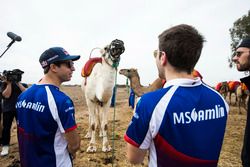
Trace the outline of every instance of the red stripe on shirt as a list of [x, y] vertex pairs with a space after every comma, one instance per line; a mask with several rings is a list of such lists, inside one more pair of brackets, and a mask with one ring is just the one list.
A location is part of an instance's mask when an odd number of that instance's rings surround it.
[[138, 148], [139, 148], [139, 144], [138, 144], [130, 138], [125, 134], [124, 136], [124, 140], [134, 146]]

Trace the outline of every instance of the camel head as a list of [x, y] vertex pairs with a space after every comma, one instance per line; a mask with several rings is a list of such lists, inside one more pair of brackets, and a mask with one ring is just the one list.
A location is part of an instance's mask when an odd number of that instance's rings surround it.
[[120, 40], [116, 39], [114, 40], [108, 45], [104, 48], [102, 52], [102, 56], [103, 56], [107, 63], [113, 67], [117, 67], [119, 64], [120, 59], [120, 55], [125, 51], [124, 42]]
[[120, 69], [119, 74], [123, 75], [129, 78], [131, 78], [135, 76], [138, 77], [139, 75], [137, 69], [131, 68], [129, 69]]
[[229, 88], [228, 89], [228, 85], [226, 81], [225, 82], [221, 82], [221, 86], [219, 92], [222, 94], [227, 93]]

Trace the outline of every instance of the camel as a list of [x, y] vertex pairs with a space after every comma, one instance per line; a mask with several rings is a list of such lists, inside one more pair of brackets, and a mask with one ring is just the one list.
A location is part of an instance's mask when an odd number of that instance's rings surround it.
[[248, 96], [249, 98], [249, 91], [244, 83], [241, 83], [236, 89], [236, 94], [238, 101], [239, 114], [242, 114], [241, 109], [241, 104], [246, 111], [247, 109], [246, 100]]
[[241, 85], [241, 82], [237, 81], [229, 81], [227, 82], [228, 86], [229, 98], [229, 102], [230, 106], [232, 102], [231, 103], [231, 98], [232, 94], [235, 94], [235, 105], [236, 105], [238, 101], [237, 92], [237, 90], [236, 92], [237, 88]]
[[97, 151], [95, 136], [96, 130], [99, 122], [100, 124], [100, 136], [103, 137], [102, 150], [104, 152], [108, 152], [112, 149], [109, 144], [107, 135], [108, 123], [108, 112], [111, 101], [112, 92], [115, 85], [115, 78], [120, 59], [120, 56], [125, 50], [123, 41], [117, 39], [112, 41], [110, 45], [108, 45], [103, 49], [101, 58], [102, 58], [101, 63], [96, 63], [92, 68], [91, 72], [87, 78], [85, 75], [85, 80], [82, 81], [81, 87], [85, 94], [86, 102], [88, 107], [89, 115], [89, 128], [85, 138], [91, 138], [87, 151], [88, 152], [92, 153]]
[[119, 72], [119, 74], [126, 76], [130, 81], [130, 85], [137, 97], [141, 97], [144, 94], [148, 92], [154, 91], [158, 89], [163, 87], [163, 82], [161, 78], [157, 78], [153, 83], [148, 86], [142, 86], [140, 82], [140, 77], [137, 70], [138, 69], [132, 68], [128, 69], [121, 69]]
[[[158, 78], [151, 84], [148, 86], [142, 86], [140, 82], [140, 77], [137, 70], [138, 69], [132, 68], [128, 69], [121, 69], [119, 72], [119, 74], [126, 76], [130, 81], [130, 85], [131, 87], [134, 91], [137, 96], [140, 97], [144, 94], [148, 92], [154, 91], [158, 89], [163, 87], [166, 81], [164, 79]], [[195, 77], [200, 77], [202, 80], [202, 77], [200, 73], [196, 70], [193, 70], [192, 75]]]
[[225, 82], [219, 82], [215, 87], [215, 88], [224, 98], [225, 99], [226, 99], [229, 89], [227, 81], [223, 81]]

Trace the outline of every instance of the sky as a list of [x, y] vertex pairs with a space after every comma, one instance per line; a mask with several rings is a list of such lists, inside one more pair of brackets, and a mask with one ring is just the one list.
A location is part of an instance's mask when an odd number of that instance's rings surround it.
[[[202, 75], [204, 82], [212, 86], [222, 81], [237, 80], [245, 75], [243, 72], [238, 72], [236, 68], [229, 68], [228, 58], [231, 56], [231, 50], [230, 46], [231, 40], [229, 30], [237, 19], [248, 13], [250, 4], [249, 0], [210, 0], [208, 1], [196, 0], [87, 0], [1, 0], [0, 11], [0, 53], [4, 52], [11, 40], [6, 34], [12, 32], [22, 37], [22, 41], [14, 43], [4, 55], [0, 59], [0, 72], [7, 70], [20, 69], [24, 71], [22, 82], [31, 84], [36, 83], [43, 75], [43, 71], [38, 61], [42, 52], [51, 47], [59, 46], [65, 48], [70, 54], [74, 55], [81, 54], [81, 59], [75, 62], [75, 71], [71, 81], [64, 84], [76, 84], [80, 85], [83, 79], [81, 76], [81, 70], [85, 63], [89, 58], [91, 50], [96, 47], [103, 47], [115, 39], [119, 39], [125, 42], [125, 51], [121, 56], [121, 60], [118, 69], [127, 68], [136, 68], [139, 73], [142, 85], [147, 85], [153, 82], [158, 76], [157, 69], [153, 55], [153, 50], [158, 49], [158, 35], [168, 28], [180, 24], [188, 24], [193, 26], [205, 37], [206, 41], [199, 61], [195, 67]], [[117, 74], [117, 84], [126, 84], [126, 79], [124, 76]], [[94, 51], [91, 57], [96, 57], [100, 56], [99, 51]]]

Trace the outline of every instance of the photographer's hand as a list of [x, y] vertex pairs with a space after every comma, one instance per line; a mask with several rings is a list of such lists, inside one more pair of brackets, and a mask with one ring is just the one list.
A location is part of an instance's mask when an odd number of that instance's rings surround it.
[[19, 82], [16, 83], [16, 84], [22, 92], [26, 90], [26, 88]]

